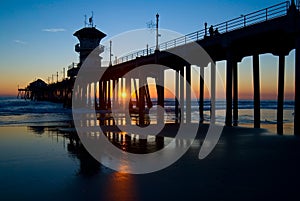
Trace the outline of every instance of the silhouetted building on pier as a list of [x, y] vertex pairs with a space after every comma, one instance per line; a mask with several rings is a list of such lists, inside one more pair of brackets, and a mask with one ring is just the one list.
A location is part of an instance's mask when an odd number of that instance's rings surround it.
[[[76, 66], [72, 66], [68, 71], [67, 75], [71, 78], [75, 77], [77, 74], [80, 67], [88, 56], [95, 48], [99, 48], [99, 54], [103, 52], [104, 52], [104, 47], [100, 45], [100, 41], [107, 35], [105, 34], [94, 27], [92, 23], [90, 23], [89, 27], [85, 27], [75, 32], [73, 35], [77, 37], [79, 41], [79, 43], [75, 45], [75, 51], [79, 53], [79, 62]], [[99, 61], [96, 62], [100, 63], [101, 62], [101, 58], [99, 55]]]

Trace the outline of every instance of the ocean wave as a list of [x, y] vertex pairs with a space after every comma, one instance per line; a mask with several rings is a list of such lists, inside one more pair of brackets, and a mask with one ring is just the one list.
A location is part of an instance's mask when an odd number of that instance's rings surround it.
[[[261, 100], [261, 104], [260, 105], [261, 109], [277, 109], [277, 101], [275, 100]], [[238, 104], [239, 109], [252, 109], [254, 108], [254, 104], [253, 100], [240, 100], [239, 99]], [[216, 109], [218, 110], [222, 110], [226, 109], [226, 101], [224, 100], [217, 100], [216, 103]], [[289, 100], [284, 102], [284, 109], [289, 110], [293, 110], [294, 108], [294, 101], [291, 101]], [[171, 107], [169, 108], [175, 107], [175, 101], [169, 99], [165, 101], [165, 107]], [[210, 110], [211, 101], [209, 100], [205, 100], [204, 103], [204, 110]], [[193, 100], [191, 102], [191, 107], [194, 108], [198, 108], [200, 102]], [[156, 103], [156, 101], [154, 101], [154, 106]]]
[[68, 121], [72, 119], [72, 114], [71, 109], [66, 109], [60, 104], [48, 102], [28, 101], [22, 99], [10, 98], [0, 98], [0, 125], [15, 125], [35, 123], [57, 122], [64, 121]]

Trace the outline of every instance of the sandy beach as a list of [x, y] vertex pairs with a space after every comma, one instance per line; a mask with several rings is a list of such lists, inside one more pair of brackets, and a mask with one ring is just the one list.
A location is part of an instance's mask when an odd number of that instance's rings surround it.
[[98, 164], [84, 152], [72, 148], [69, 139], [58, 132], [56, 127], [21, 127], [7, 126], [0, 128], [1, 137], [0, 146], [0, 188], [1, 200], [109, 200], [114, 201], [123, 200], [138, 200], [142, 201], [147, 200], [251, 200], [299, 200], [298, 187], [300, 183], [300, 138], [293, 136], [279, 136], [268, 133], [265, 129], [231, 128], [224, 128], [220, 141], [210, 155], [202, 160], [197, 159], [200, 148], [201, 140], [196, 140], [184, 156], [171, 166], [158, 172], [142, 175], [121, 174]]

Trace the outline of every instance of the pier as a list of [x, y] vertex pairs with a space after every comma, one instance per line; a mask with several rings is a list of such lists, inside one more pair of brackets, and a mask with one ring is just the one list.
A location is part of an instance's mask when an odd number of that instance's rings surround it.
[[[295, 100], [294, 123], [294, 135], [300, 135], [300, 21], [299, 0], [296, 4], [293, 0], [283, 2], [239, 17], [213, 26], [219, 32], [215, 33], [208, 31], [207, 26], [202, 30], [194, 32], [173, 40], [145, 49], [138, 51], [117, 59], [115, 64], [104, 67], [105, 75], [97, 82], [91, 82], [79, 89], [74, 89], [73, 87], [78, 71], [90, 53], [97, 47], [100, 55], [105, 49], [99, 42], [107, 35], [96, 29], [92, 24], [77, 31], [73, 35], [79, 39], [79, 43], [75, 45], [75, 50], [80, 56], [80, 63], [71, 65], [68, 69], [68, 77], [62, 81], [45, 86], [41, 91], [40, 86], [26, 87], [30, 92], [32, 99], [49, 100], [63, 103], [67, 106], [71, 107], [72, 97], [94, 108], [100, 114], [101, 124], [116, 124], [114, 120], [108, 120], [112, 107], [116, 107], [120, 101], [121, 93], [130, 94], [129, 108], [131, 117], [125, 119], [127, 124], [131, 124], [132, 118], [136, 118], [137, 124], [144, 127], [148, 124], [147, 113], [153, 106], [150, 95], [147, 78], [154, 78], [156, 84], [157, 100], [157, 105], [163, 108], [165, 104], [164, 88], [156, 83], [164, 83], [164, 69], [157, 69], [150, 75], [144, 75], [143, 80], [135, 77], [124, 77], [125, 74], [141, 66], [151, 64], [166, 66], [172, 69], [175, 73], [175, 90], [176, 94], [175, 107], [175, 118], [174, 123], [191, 123], [191, 92], [189, 87], [184, 88], [184, 82], [191, 84], [196, 84], [200, 85], [199, 104], [199, 120], [203, 122], [204, 100], [204, 81], [203, 76], [206, 68], [211, 68], [211, 86], [216, 86], [216, 62], [226, 61], [226, 118], [224, 122], [226, 126], [238, 126], [238, 64], [245, 57], [253, 57], [254, 127], [259, 129], [261, 120], [260, 113], [260, 69], [259, 54], [271, 53], [279, 58], [278, 75], [277, 118], [277, 134], [283, 134], [283, 113], [284, 91], [285, 58], [291, 50], [295, 50]], [[194, 43], [199, 44], [210, 56], [212, 60], [204, 61], [200, 64], [186, 61], [169, 52], [183, 51]], [[210, 116], [211, 122], [215, 122], [215, 101], [216, 91], [215, 87], [211, 87], [211, 111]], [[191, 83], [191, 69], [196, 66], [200, 69], [201, 76], [198, 83]], [[157, 117], [157, 123], [164, 123], [164, 115], [160, 113]], [[97, 62], [101, 62], [100, 56]]]

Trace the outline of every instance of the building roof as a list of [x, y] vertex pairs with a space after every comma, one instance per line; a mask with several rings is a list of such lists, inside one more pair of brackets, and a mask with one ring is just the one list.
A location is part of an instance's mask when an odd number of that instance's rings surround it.
[[30, 90], [41, 88], [43, 88], [47, 86], [47, 85], [43, 80], [39, 79], [35, 81], [30, 83], [28, 87]]
[[94, 27], [87, 27], [83, 28], [75, 32], [73, 35], [79, 38], [87, 37], [88, 38], [99, 38], [101, 39], [105, 37], [106, 35], [106, 34], [100, 31]]

